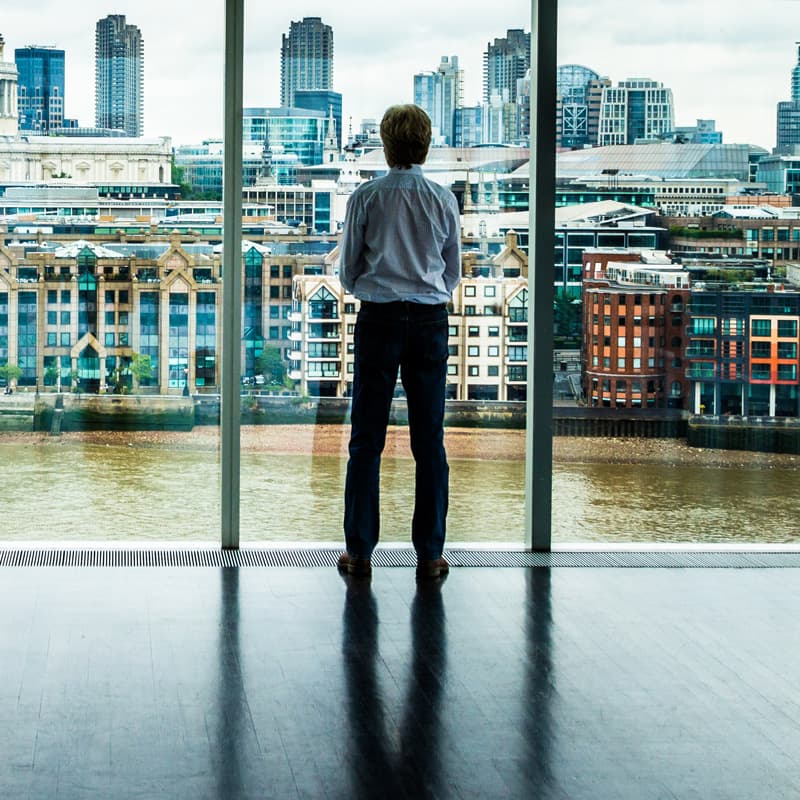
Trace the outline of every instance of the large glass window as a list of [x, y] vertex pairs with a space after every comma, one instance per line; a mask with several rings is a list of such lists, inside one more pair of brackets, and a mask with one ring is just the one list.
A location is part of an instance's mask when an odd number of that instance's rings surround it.
[[[22, 7], [3, 31], [6, 44], [0, 72], [0, 94], [7, 102], [13, 95], [7, 82], [15, 51], [37, 41], [66, 51], [64, 113], [57, 123], [15, 138], [10, 115], [1, 114], [0, 181], [26, 197], [24, 206], [0, 196], [0, 227], [6, 231], [0, 257], [0, 403], [18, 410], [11, 416], [0, 406], [0, 473], [4, 487], [2, 539], [106, 542], [220, 540], [218, 331], [216, 327], [221, 291], [221, 206], [203, 194], [173, 160], [173, 148], [222, 138], [223, 3], [201, 3], [187, 16], [187, 6], [142, 0], [119, 15], [89, 4], [73, 4], [65, 14], [49, 15]], [[176, 46], [178, 33], [203, 48]]]
[[[556, 170], [560, 185], [579, 184], [617, 195], [596, 217], [587, 203], [558, 208], [558, 219], [580, 220], [581, 226], [597, 233], [596, 249], [585, 252], [580, 290], [575, 292], [577, 336], [568, 344], [558, 322], [568, 311], [556, 292], [553, 360], [553, 541], [634, 542], [643, 546], [656, 542], [795, 542], [796, 499], [789, 499], [796, 468], [789, 453], [800, 451], [800, 441], [780, 419], [800, 416], [796, 394], [798, 293], [789, 247], [793, 222], [782, 212], [762, 221], [746, 211], [735, 224], [725, 176], [737, 171], [732, 143], [755, 143], [767, 153], [776, 146], [775, 97], [787, 101], [798, 52], [785, 36], [766, 34], [762, 44], [785, 54], [783, 78], [777, 73], [765, 83], [785, 87], [772, 97], [760, 85], [749, 93], [751, 115], [742, 118], [726, 89], [743, 86], [752, 65], [708, 66], [703, 79], [727, 88], [711, 102], [686, 66], [666, 72], [657, 64], [691, 64], [692, 41], [725, 6], [715, 0], [704, 4], [696, 19], [683, 18], [666, 5], [626, 6], [625, 30], [661, 30], [659, 42], [649, 44], [646, 58], [638, 43], [618, 41], [612, 60], [604, 43], [622, 31], [608, 16], [618, 6], [605, 1], [591, 5], [559, 0], [558, 61], [566, 76], [569, 65], [585, 65], [596, 76], [577, 85], [557, 85], [556, 137], [565, 136], [563, 109], [568, 99], [580, 96], [589, 119], [586, 137], [576, 150], [557, 139]], [[695, 181], [681, 167], [686, 145], [701, 144], [720, 161]], [[662, 186], [633, 225], [604, 215], [631, 212], [633, 190], [653, 182]], [[736, 49], [729, 29], [718, 28], [701, 42], [704, 55]], [[691, 102], [709, 110], [706, 119], [684, 127], [679, 110]], [[740, 179], [749, 184], [758, 174], [742, 159]], [[782, 14], [784, 3], [768, 0], [764, 12]], [[760, 517], [771, 520], [768, 527], [753, 524]], [[538, 335], [542, 325], [532, 316], [531, 324]], [[647, 97], [659, 92], [658, 109]], [[782, 145], [788, 154], [795, 145], [786, 140]]]
[[[532, 262], [525, 216], [495, 224], [501, 215], [526, 211], [526, 159], [543, 155], [530, 145], [529, 74], [538, 74], [526, 55], [530, 7], [517, 2], [479, 12], [453, 36], [451, 26], [431, 24], [430, 63], [409, 63], [407, 46], [381, 48], [380, 59], [348, 29], [347, 7], [333, 4], [276, 18], [273, 10], [248, 2], [242, 176], [248, 193], [242, 215], [240, 328], [230, 335], [242, 365], [234, 391], [242, 391], [242, 527], [246, 538], [299, 538], [321, 528], [325, 539], [338, 539], [357, 304], [337, 280], [337, 234], [349, 190], [382, 172], [375, 121], [398, 98], [385, 87], [412, 86], [414, 73], [428, 73], [480, 100], [471, 108], [430, 106], [436, 132], [431, 163], [456, 164], [450, 183], [462, 206], [466, 276], [489, 307], [453, 297], [447, 395], [479, 416], [488, 402], [501, 404], [510, 428], [459, 428], [458, 414], [447, 417], [453, 491], [451, 535], [475, 539], [474, 518], [491, 519], [502, 536], [521, 541], [525, 406], [535, 353], [527, 344], [544, 334], [528, 294], [528, 278], [546, 273], [552, 285], [554, 352], [534, 378], [552, 386], [555, 440], [554, 525], [557, 540], [639, 541], [741, 537], [757, 505], [779, 521], [770, 535], [791, 539], [790, 468], [768, 445], [776, 417], [799, 417], [796, 378], [798, 300], [789, 273], [790, 247], [753, 250], [770, 264], [747, 263], [749, 250], [714, 238], [726, 189], [693, 197], [685, 141], [709, 147], [702, 179], [765, 183], [751, 149], [717, 149], [722, 140], [774, 148], [774, 99], [762, 87], [747, 93], [755, 112], [737, 115], [723, 94], [693, 100], [717, 119], [679, 128], [674, 111], [697, 91], [698, 81], [680, 70], [629, 80], [630, 75], [652, 70], [630, 36], [607, 48], [619, 25], [616, 5], [560, 0], [559, 64], [587, 64], [596, 77], [585, 85], [557, 85], [558, 156], [559, 230], [538, 263]], [[147, 124], [125, 137], [106, 136], [89, 159], [66, 153], [57, 166], [64, 185], [95, 186], [104, 203], [82, 196], [51, 210], [47, 196], [13, 212], [40, 216], [0, 256], [0, 377], [46, 410], [35, 424], [83, 444], [79, 427], [90, 428], [111, 446], [104, 454], [83, 446], [67, 499], [89, 523], [71, 529], [102, 530], [117, 506], [157, 508], [137, 530], [115, 525], [122, 535], [210, 535], [219, 499], [217, 457], [223, 339], [222, 160], [222, 37], [214, 44], [204, 34], [223, 30], [220, 3], [188, 18], [183, 9], [143, 0], [127, 21], [142, 28], [149, 67], [162, 78], [149, 83]], [[280, 42], [311, 13], [338, 36], [336, 80], [316, 87], [281, 85]], [[384, 463], [386, 535], [403, 540], [413, 466], [407, 446], [402, 384], [398, 381]], [[652, 64], [706, 63], [714, 86], [740, 85], [729, 68], [715, 78], [708, 50], [731, 51], [721, 35], [704, 40], [703, 55], [675, 57], [666, 35], [651, 50]], [[685, 44], [698, 21], [644, 6], [625, 21], [636, 30], [669, 30]], [[783, 210], [767, 227], [748, 219], [745, 240], [790, 240]], [[749, 440], [766, 443], [729, 464], [734, 425], [753, 426]], [[174, 42], [174, 30], [207, 45], [194, 69]], [[564, 98], [585, 106], [586, 129], [565, 131]], [[173, 482], [148, 480], [152, 475], [181, 475], [201, 498], [188, 505]], [[60, 230], [55, 218], [96, 218], [85, 230]], [[38, 186], [56, 173], [52, 166], [25, 162]], [[146, 420], [116, 413], [128, 403], [148, 408]], [[779, 25], [763, 41], [770, 53], [783, 48]], [[485, 486], [487, 512], [475, 511], [474, 485]], [[771, 494], [765, 492], [756, 466], [770, 464]], [[88, 75], [68, 96], [86, 104]], [[74, 24], [87, 30], [98, 21], [80, 10]], [[674, 188], [642, 200], [643, 184]], [[448, 146], [465, 151], [463, 167], [447, 158]], [[714, 2], [701, 10], [701, 18], [731, 10]], [[52, 148], [70, 149], [69, 136], [53, 136]], [[597, 149], [601, 136], [613, 136], [618, 148]], [[459, 53], [459, 64], [440, 62], [439, 52]], [[660, 100], [648, 104], [642, 92], [647, 81]], [[93, 122], [91, 103], [73, 113]], [[14, 452], [4, 463], [30, 456], [29, 448]], [[719, 269], [724, 253], [743, 260]], [[796, 54], [787, 48], [786, 79]]]
[[[393, 46], [379, 53], [380, 69], [364, 69], [376, 56], [365, 39], [349, 34], [351, 9], [327, 2], [315, 9], [276, 17], [248, 1], [247, 26], [259, 25], [259, 37], [246, 38], [244, 91], [248, 137], [263, 155], [264, 183], [276, 182], [281, 192], [266, 187], [259, 202], [276, 204], [274, 216], [288, 228], [269, 235], [270, 260], [284, 259], [280, 269], [273, 268], [261, 315], [268, 320], [278, 320], [277, 303], [288, 307], [290, 330], [268, 361], [283, 370], [278, 381], [262, 371], [268, 360], [258, 361], [253, 383], [243, 382], [241, 540], [278, 539], [340, 539], [349, 428], [346, 418], [353, 387], [358, 299], [345, 292], [338, 278], [338, 234], [349, 194], [360, 180], [379, 177], [387, 168], [381, 154], [377, 125], [386, 107], [395, 102], [427, 102], [413, 94], [414, 73], [430, 71], [442, 82], [428, 111], [436, 130], [429, 165], [433, 176], [437, 161], [468, 142], [509, 145], [492, 149], [491, 167], [480, 166], [487, 151], [472, 147], [448, 184], [464, 207], [464, 285], [452, 296], [448, 344], [446, 442], [452, 482], [448, 537], [453, 541], [484, 539], [524, 542], [524, 441], [528, 315], [528, 292], [523, 263], [529, 242], [527, 219], [513, 230], [499, 217], [482, 226], [483, 209], [527, 212], [528, 180], [524, 177], [508, 188], [502, 178], [528, 165], [529, 109], [524, 100], [529, 91], [530, 6], [514, 1], [499, 13], [486, 7], [453, 38], [445, 25], [434, 22], [426, 42], [428, 57], [409, 59], [405, 47], [414, 37], [402, 32]], [[263, 77], [263, 47], [269, 39], [285, 47], [283, 94], [320, 111], [323, 121], [322, 163], [308, 169], [296, 164], [296, 185], [284, 181], [289, 137], [303, 137], [299, 128], [284, 127], [273, 139], [274, 124], [254, 125], [257, 110], [272, 111]], [[382, 467], [382, 540], [407, 542], [413, 502], [414, 464], [408, 441], [408, 414], [402, 382], [397, 379]], [[482, 97], [487, 28], [493, 30], [489, 70], [494, 82], [486, 99], [487, 111], [471, 109], [472, 128], [465, 133], [463, 109], [468, 97]], [[308, 91], [292, 84], [295, 67], [313, 81], [327, 68], [323, 52], [332, 38], [335, 42], [335, 77], [329, 85]], [[330, 177], [339, 179], [338, 191], [318, 197], [301, 212], [292, 201]], [[483, 509], [475, 509], [473, 496], [476, 479], [486, 488]], [[352, 159], [374, 165], [353, 176]], [[386, 87], [411, 86], [407, 98]], [[278, 76], [281, 55], [276, 46], [272, 56]], [[509, 381], [509, 345], [516, 361]], [[475, 513], [485, 520], [478, 533], [474, 528]], [[498, 513], [496, 500], [498, 491], [505, 498]], [[570, 244], [574, 267], [581, 262]], [[500, 418], [510, 421], [505, 429], [496, 426]], [[506, 59], [501, 39], [512, 49]], [[500, 403], [499, 414], [486, 403]], [[313, 223], [302, 215], [316, 213]], [[251, 238], [245, 225], [242, 239]]]

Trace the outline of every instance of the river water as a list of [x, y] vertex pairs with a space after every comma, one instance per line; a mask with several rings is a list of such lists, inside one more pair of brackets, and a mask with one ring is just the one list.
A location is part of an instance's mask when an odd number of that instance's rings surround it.
[[[142, 540], [177, 541], [219, 541], [219, 466], [217, 451], [123, 444], [68, 444], [58, 440], [37, 440], [33, 443], [0, 437], [0, 539], [20, 541], [119, 541]], [[798, 542], [798, 470], [790, 466], [765, 469], [756, 459], [751, 467], [702, 466], [672, 463], [554, 463], [554, 542]], [[338, 541], [341, 536], [342, 496], [345, 462], [339, 455], [280, 455], [246, 452], [242, 453], [241, 542], [288, 541]], [[451, 503], [448, 525], [448, 542], [523, 543], [524, 461], [451, 459]], [[382, 475], [382, 541], [409, 541], [410, 510], [413, 503], [413, 462], [405, 458], [386, 458]]]

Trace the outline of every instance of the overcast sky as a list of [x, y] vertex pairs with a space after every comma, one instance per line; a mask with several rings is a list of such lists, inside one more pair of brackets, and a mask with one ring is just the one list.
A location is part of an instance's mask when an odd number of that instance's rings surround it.
[[[618, 0], [561, 0], [559, 10], [559, 63], [580, 63], [617, 82], [628, 77], [650, 77], [673, 89], [677, 125], [693, 124], [697, 118], [715, 118], [726, 142], [751, 142], [771, 149], [775, 143], [775, 110], [777, 101], [790, 99], [790, 76], [797, 59], [795, 40], [800, 40], [800, 0], [649, 0], [633, 4]], [[465, 74], [465, 103], [477, 103], [482, 91], [482, 55], [488, 42], [511, 28], [530, 30], [530, 3], [523, 0], [438, 2], [405, 0], [387, 12], [381, 4], [359, 0], [325, 0], [280, 4], [248, 0], [245, 12], [245, 106], [277, 106], [280, 93], [279, 44], [291, 21], [317, 15], [334, 28], [334, 88], [343, 94], [344, 128], [350, 116], [356, 128], [363, 117], [380, 117], [386, 105], [412, 100], [413, 73], [436, 68], [442, 55], [457, 55]], [[111, 13], [122, 13], [143, 31], [145, 58], [145, 135], [171, 135], [174, 145], [222, 135], [223, 0], [85, 0], [70, 4], [66, 15], [63, 0], [29, 0], [5, 5], [0, 24], [6, 43], [5, 61], [13, 61], [13, 49], [30, 44], [54, 45], [66, 51], [66, 116], [77, 117], [82, 125], [94, 125], [94, 40], [96, 20]]]

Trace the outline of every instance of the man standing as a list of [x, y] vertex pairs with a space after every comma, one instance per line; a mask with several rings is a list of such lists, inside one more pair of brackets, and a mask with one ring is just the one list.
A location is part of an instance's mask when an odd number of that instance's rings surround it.
[[417, 578], [440, 578], [450, 567], [442, 555], [445, 540], [449, 473], [443, 441], [443, 424], [448, 340], [447, 304], [460, 278], [460, 219], [457, 201], [450, 191], [425, 178], [421, 168], [428, 154], [432, 126], [426, 113], [414, 104], [389, 107], [382, 120], [380, 131], [389, 174], [360, 186], [348, 200], [340, 257], [340, 279], [345, 289], [361, 301], [355, 332], [355, 362], [348, 464], [346, 477], [344, 526], [346, 549], [338, 561], [338, 570], [354, 575], [371, 575], [371, 555], [379, 539], [379, 486], [380, 464], [398, 371], [407, 397], [411, 448], [416, 464], [415, 503], [412, 524], [412, 541], [417, 554]]

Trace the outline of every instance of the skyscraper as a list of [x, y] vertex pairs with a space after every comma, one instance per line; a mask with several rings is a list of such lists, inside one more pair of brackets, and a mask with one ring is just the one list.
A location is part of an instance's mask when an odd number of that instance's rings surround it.
[[530, 33], [526, 33], [521, 29], [509, 29], [505, 38], [496, 38], [493, 43], [488, 43], [483, 59], [484, 118], [484, 142], [524, 144], [521, 129], [530, 118], [529, 97], [525, 108], [525, 97], [521, 98], [521, 105], [517, 103], [518, 91], [530, 69]]
[[96, 81], [95, 85], [96, 105], [96, 126], [102, 128], [124, 129], [129, 136], [141, 136], [143, 132], [143, 40], [138, 26], [126, 24], [125, 15], [111, 15], [98, 21], [96, 28]]
[[634, 78], [618, 82], [618, 87], [608, 87], [603, 89], [599, 121], [598, 146], [606, 146], [624, 144], [634, 144], [637, 139], [653, 140], [674, 129], [674, 107], [672, 91], [662, 84], [647, 78]]
[[463, 70], [459, 69], [457, 56], [442, 56], [441, 61], [436, 71], [414, 74], [414, 103], [424, 109], [431, 119], [432, 127], [443, 139], [445, 144], [453, 145], [455, 138], [455, 110], [462, 106], [463, 84]]
[[331, 26], [325, 25], [319, 17], [306, 17], [300, 22], [291, 22], [289, 34], [282, 36], [281, 59], [281, 105], [291, 107], [295, 105], [295, 90], [321, 91], [333, 91], [333, 34]]
[[18, 70], [18, 109], [20, 130], [45, 134], [50, 131], [62, 128], [64, 119], [65, 51], [50, 47], [28, 46], [15, 50], [15, 60]]
[[531, 44], [530, 33], [526, 33], [521, 29], [509, 29], [505, 38], [496, 38], [493, 44], [489, 42], [483, 58], [484, 82], [484, 103], [490, 103], [493, 96], [499, 96], [504, 102], [515, 103], [517, 94], [517, 79], [523, 79], [530, 68], [530, 60]]
[[798, 42], [798, 60], [792, 72], [791, 84], [792, 96], [791, 101], [780, 101], [777, 106], [777, 120], [776, 153], [781, 154], [792, 155], [800, 144], [800, 42]]

